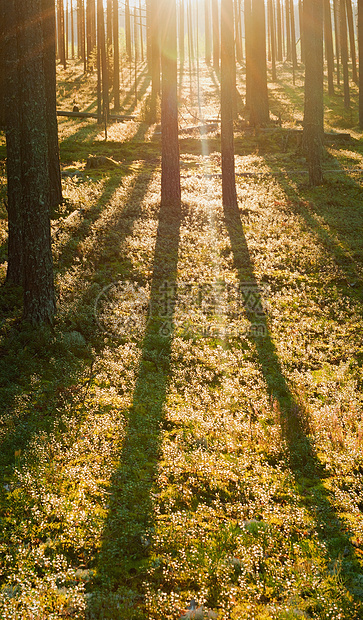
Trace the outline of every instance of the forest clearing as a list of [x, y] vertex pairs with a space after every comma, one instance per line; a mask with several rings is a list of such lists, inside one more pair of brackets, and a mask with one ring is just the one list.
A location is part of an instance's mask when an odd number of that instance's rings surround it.
[[[223, 209], [221, 173], [220, 73], [200, 58], [196, 68], [178, 74], [181, 211], [160, 206], [161, 168], [161, 121], [150, 122], [151, 81], [145, 61], [137, 65], [137, 97], [133, 91], [134, 76], [126, 65], [121, 70], [121, 111], [132, 118], [101, 124], [90, 118], [58, 117], [63, 200], [50, 216], [57, 312], [53, 325], [37, 327], [22, 322], [22, 290], [5, 282], [7, 265], [6, 155], [5, 136], [0, 132], [0, 477], [0, 620], [107, 620], [176, 620], [194, 618], [226, 620], [363, 619], [363, 420], [362, 416], [363, 346], [363, 144], [357, 116], [358, 86], [351, 85], [351, 108], [343, 106], [343, 83], [332, 98], [324, 95], [325, 148], [322, 160], [323, 185], [310, 186], [306, 159], [300, 146], [304, 103], [304, 72], [300, 64], [292, 77], [291, 62], [278, 63], [279, 79], [269, 85], [270, 124], [252, 128], [244, 116], [245, 74], [237, 64], [238, 117], [233, 124], [238, 211]], [[57, 66], [57, 110], [96, 112], [97, 75], [84, 72], [81, 60], [68, 61], [67, 69]]]

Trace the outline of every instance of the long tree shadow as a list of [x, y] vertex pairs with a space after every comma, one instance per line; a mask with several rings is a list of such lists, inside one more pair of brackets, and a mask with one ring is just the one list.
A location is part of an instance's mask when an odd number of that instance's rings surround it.
[[[143, 594], [142, 583], [148, 563], [148, 552], [153, 520], [153, 509], [151, 493], [156, 474], [160, 447], [160, 428], [163, 422], [163, 409], [169, 381], [171, 350], [179, 242], [180, 216], [172, 213], [168, 207], [160, 207], [149, 307], [148, 320], [142, 344], [142, 351], [131, 408], [128, 412], [127, 427], [119, 466], [113, 477], [107, 522], [104, 531], [102, 548], [98, 560], [98, 581], [94, 584], [107, 602], [107, 590], [124, 592], [128, 589], [133, 589], [135, 605], [143, 609]], [[116, 610], [108, 609], [106, 601], [106, 609], [96, 610], [90, 606], [89, 618], [97, 617], [102, 613], [102, 618], [118, 618]]]
[[[256, 347], [258, 358], [270, 397], [278, 404], [281, 415], [282, 432], [287, 444], [289, 465], [294, 474], [297, 487], [303, 501], [308, 506], [317, 525], [318, 535], [327, 550], [327, 561], [342, 559], [343, 574], [346, 578], [344, 583], [348, 596], [353, 599], [356, 605], [356, 615], [350, 617], [358, 619], [362, 617], [363, 605], [354, 583], [354, 574], [361, 574], [361, 569], [344, 523], [339, 518], [333, 506], [328, 492], [323, 483], [326, 473], [316, 453], [309, 435], [309, 420], [303, 407], [294, 396], [284, 375], [270, 331], [268, 316], [263, 308], [261, 291], [255, 276], [240, 216], [238, 212], [225, 209], [225, 221], [231, 244], [235, 265], [237, 270], [247, 317], [251, 325], [250, 336]], [[313, 490], [306, 488], [306, 478], [314, 482]], [[253, 301], [251, 305], [251, 286]]]

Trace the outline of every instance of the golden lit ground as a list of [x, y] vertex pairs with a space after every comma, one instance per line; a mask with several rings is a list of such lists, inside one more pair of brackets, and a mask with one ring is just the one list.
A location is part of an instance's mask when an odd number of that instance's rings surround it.
[[[20, 328], [21, 295], [5, 287], [1, 302], [1, 455], [0, 616], [10, 620], [30, 618], [180, 619], [193, 597], [210, 617], [253, 620], [307, 618], [339, 620], [362, 618], [363, 576], [362, 474], [363, 470], [362, 381], [362, 192], [359, 174], [348, 172], [361, 166], [361, 141], [329, 144], [323, 165], [327, 172], [325, 186], [313, 190], [307, 186], [306, 165], [293, 140], [286, 144], [280, 130], [256, 133], [244, 129], [243, 118], [236, 126], [236, 169], [240, 217], [224, 216], [221, 205], [219, 126], [200, 138], [200, 111], [193, 77], [193, 101], [186, 72], [182, 91], [180, 148], [183, 207], [180, 221], [160, 211], [160, 137], [158, 125], [148, 127], [144, 122], [145, 100], [138, 105], [139, 119], [109, 127], [107, 143], [102, 129], [91, 121], [65, 120], [60, 123], [64, 200], [52, 221], [58, 316], [53, 331]], [[274, 113], [286, 127], [294, 127], [301, 116], [301, 78], [295, 85], [279, 83], [274, 90]], [[218, 76], [202, 65], [200, 107], [204, 119], [218, 119]], [[118, 169], [85, 169], [88, 154], [106, 155], [121, 163]], [[78, 81], [76, 102], [84, 109], [92, 105], [92, 81]], [[75, 90], [62, 88], [60, 104], [69, 110]], [[80, 66], [69, 68], [69, 77], [81, 76]], [[1, 247], [2, 275], [6, 268], [4, 243]], [[2, 205], [2, 233], [5, 240], [5, 210]], [[339, 100], [330, 117], [339, 119]]]

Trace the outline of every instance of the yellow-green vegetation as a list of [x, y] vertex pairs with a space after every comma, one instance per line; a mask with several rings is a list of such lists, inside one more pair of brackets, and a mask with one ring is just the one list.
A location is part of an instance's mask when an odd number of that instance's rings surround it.
[[[303, 87], [300, 73], [294, 86], [285, 79], [272, 88], [272, 112], [283, 124], [257, 133], [244, 129], [243, 119], [236, 124], [236, 166], [240, 218], [222, 214], [218, 125], [202, 136], [197, 128], [199, 111], [184, 74], [181, 120], [182, 215], [178, 218], [160, 210], [160, 128], [144, 123], [148, 92], [146, 73], [140, 78], [144, 90], [133, 120], [109, 126], [107, 143], [103, 131], [94, 121], [60, 119], [64, 202], [52, 218], [58, 316], [53, 329], [34, 330], [21, 323], [21, 291], [1, 287], [0, 330], [0, 617], [4, 620], [60, 619], [163, 620], [193, 617], [189, 601], [196, 599], [200, 617], [237, 620], [350, 620], [363, 618], [363, 421], [362, 417], [363, 343], [363, 206], [361, 182], [363, 144], [352, 112], [351, 141], [328, 143], [325, 156], [326, 185], [313, 190], [308, 187], [305, 162], [292, 135], [287, 141], [286, 130], [299, 126]], [[74, 98], [82, 110], [94, 103], [94, 77], [82, 78], [79, 64], [72, 67], [59, 75], [59, 106], [70, 109]], [[204, 67], [201, 105], [206, 118], [218, 118], [218, 75]], [[0, 259], [2, 283], [6, 273], [5, 149], [2, 142]], [[88, 155], [107, 155], [120, 167], [85, 169]], [[342, 97], [328, 101], [331, 126], [338, 130]], [[77, 78], [77, 97], [67, 80]]]

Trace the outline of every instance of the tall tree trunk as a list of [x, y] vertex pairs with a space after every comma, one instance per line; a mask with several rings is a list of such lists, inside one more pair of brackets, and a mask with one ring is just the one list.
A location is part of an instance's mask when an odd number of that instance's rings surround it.
[[151, 26], [152, 28], [151, 19], [152, 12], [151, 7], [151, 0], [146, 0], [146, 54], [147, 56], [148, 72], [150, 76], [152, 72], [152, 61], [151, 40]]
[[71, 28], [71, 54], [73, 60], [75, 56], [75, 46], [74, 27], [74, 17], [73, 0], [70, 0], [71, 4], [70, 5]]
[[205, 20], [205, 60], [207, 64], [210, 64], [211, 60], [211, 18], [211, 5], [210, 0], [204, 0]]
[[58, 38], [59, 56], [60, 60], [66, 70], [67, 65], [66, 60], [65, 44], [64, 11], [64, 4], [63, 0], [58, 0]]
[[336, 58], [337, 80], [337, 85], [340, 86], [340, 37], [339, 30], [340, 32], [339, 17], [339, 0], [333, 0], [334, 18], [335, 43], [336, 53]]
[[139, 18], [140, 22], [139, 26], [140, 32], [140, 43], [141, 59], [142, 63], [144, 60], [144, 46], [143, 27], [143, 18], [142, 11], [141, 0], [139, 0]]
[[252, 0], [252, 11], [251, 18], [252, 24], [251, 31], [252, 35], [251, 50], [251, 66], [252, 64], [251, 90], [250, 123], [253, 125], [259, 125], [267, 123], [269, 119], [269, 110], [267, 80], [266, 51], [266, 46], [265, 9], [264, 0]]
[[298, 68], [297, 67], [297, 63], [296, 42], [295, 21], [294, 3], [293, 0], [290, 0], [290, 13], [291, 35], [291, 51], [292, 61], [294, 69]]
[[281, 0], [276, 0], [276, 12], [277, 34], [277, 59], [280, 63], [283, 59], [283, 55], [282, 34], [282, 25], [281, 4]]
[[304, 131], [303, 140], [308, 160], [310, 185], [320, 185], [323, 181], [321, 162], [323, 134], [323, 22], [323, 7], [320, 0], [304, 0], [304, 25], [305, 47], [305, 95], [304, 118]]
[[107, 120], [109, 115], [109, 96], [108, 73], [108, 67], [106, 49], [105, 23], [104, 20], [104, 9], [102, 0], [97, 0], [97, 21], [98, 41], [98, 45], [100, 52], [101, 71], [102, 79], [102, 93], [104, 122], [107, 124]]
[[302, 63], [304, 63], [305, 62], [304, 57], [304, 39], [303, 18], [303, 0], [299, 0], [298, 8], [299, 20], [300, 42], [300, 58]]
[[218, 0], [212, 0], [212, 20], [213, 42], [213, 66], [216, 71], [220, 70], [219, 69], [220, 49], [220, 42], [219, 23], [220, 23], [219, 16], [219, 11]]
[[184, 64], [185, 56], [185, 4], [184, 0], [180, 0], [179, 9], [179, 59], [181, 66]]
[[119, 50], [119, 0], [113, 0], [113, 32], [114, 54], [114, 69], [113, 82], [114, 104], [114, 108], [117, 112], [120, 108], [120, 73]]
[[277, 78], [276, 71], [276, 59], [275, 36], [275, 26], [274, 19], [273, 0], [268, 0], [268, 29], [270, 34], [271, 56], [271, 72], [272, 82], [276, 82]]
[[329, 96], [334, 96], [334, 83], [333, 79], [334, 69], [334, 60], [333, 43], [332, 30], [331, 9], [330, 0], [324, 0], [324, 30], [325, 48], [325, 52], [327, 63], [328, 85], [328, 92]]
[[56, 72], [55, 55], [56, 25], [54, 0], [41, 0], [42, 18], [43, 50], [43, 60], [45, 79], [45, 93], [47, 134], [48, 146], [48, 155], [50, 186], [50, 205], [52, 209], [58, 206], [62, 201], [62, 191], [59, 155], [58, 127], [56, 111]]
[[233, 16], [233, 0], [222, 0], [221, 7], [221, 148], [222, 170], [222, 201], [225, 209], [238, 210], [235, 180], [234, 151], [233, 118], [233, 99], [230, 94], [235, 92], [235, 62], [234, 39]]
[[[130, 7], [129, 0], [125, 0], [125, 27], [126, 49], [126, 54], [129, 62], [131, 62], [132, 55], [131, 36], [131, 26]], [[155, 0], [152, 1], [155, 2]]]
[[156, 120], [156, 106], [157, 98], [160, 93], [160, 29], [161, 23], [159, 19], [160, 11], [158, 0], [152, 0], [151, 9], [151, 21], [152, 25], [151, 34], [152, 56], [152, 82], [151, 105], [151, 116], [154, 121]]
[[5, 43], [6, 54], [4, 56], [5, 80], [4, 99], [6, 123], [7, 169], [7, 199], [8, 221], [8, 249], [7, 280], [10, 284], [23, 285], [23, 227], [21, 207], [22, 195], [22, 189], [21, 178], [22, 174], [21, 145], [21, 131], [22, 121], [20, 101], [20, 60], [18, 56], [19, 39], [18, 30], [18, 5], [7, 1], [3, 0]]
[[177, 75], [177, 38], [176, 15], [176, 0], [163, 0], [162, 4], [163, 12], [163, 19], [161, 45], [162, 87], [161, 114], [162, 148], [161, 193], [161, 205], [168, 207], [172, 212], [180, 213], [181, 201], [180, 174], [178, 133]]
[[112, 24], [113, 0], [107, 0], [106, 8], [106, 12], [107, 34], [107, 51], [109, 55], [112, 46], [113, 33]]
[[290, 9], [290, 0], [285, 0], [285, 12], [286, 34], [286, 58], [287, 60], [291, 60], [291, 30]]
[[339, 0], [340, 22], [340, 37], [341, 59], [342, 66], [343, 72], [344, 96], [344, 107], [348, 110], [350, 107], [350, 96], [349, 81], [348, 58], [348, 50], [347, 31], [346, 8], [346, 4], [345, 0]]
[[245, 37], [246, 66], [246, 107], [250, 109], [252, 100], [252, 83], [253, 79], [252, 68], [252, 46], [253, 42], [252, 37], [252, 9], [251, 0], [244, 0], [244, 15]]
[[357, 64], [356, 57], [355, 39], [353, 17], [352, 4], [351, 0], [346, 0], [346, 4], [348, 27], [350, 47], [350, 55], [352, 60], [352, 64], [353, 80], [355, 84], [358, 84]]
[[363, 128], [363, 0], [358, 0], [358, 39], [359, 61], [359, 124], [360, 128]]

